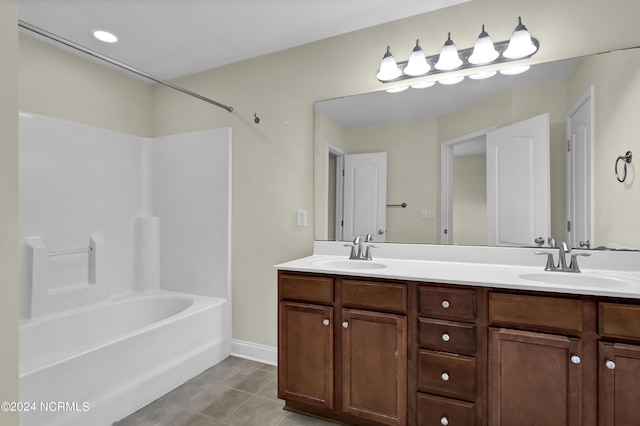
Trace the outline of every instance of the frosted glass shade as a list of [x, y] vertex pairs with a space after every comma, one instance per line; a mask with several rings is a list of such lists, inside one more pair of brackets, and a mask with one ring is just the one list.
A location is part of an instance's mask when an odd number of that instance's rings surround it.
[[500, 70], [500, 73], [504, 75], [515, 75], [523, 73], [529, 70], [531, 66], [527, 65], [523, 65], [525, 66], [518, 66], [504, 69]]
[[388, 46], [385, 54], [382, 59], [379, 71], [376, 76], [381, 81], [389, 81], [394, 79], [400, 76], [402, 72], [399, 68], [390, 50], [390, 46]]
[[419, 44], [419, 40], [417, 40], [416, 45], [411, 54], [406, 67], [404, 70], [404, 74], [411, 76], [418, 76], [423, 75], [430, 71], [431, 68], [427, 62], [424, 54]]
[[438, 83], [445, 85], [454, 85], [459, 83], [463, 81], [464, 79], [463, 75], [458, 77], [453, 77], [441, 80], [438, 80]]
[[497, 74], [497, 71], [489, 71], [485, 72], [479, 73], [469, 75], [469, 78], [473, 80], [481, 80], [486, 79], [492, 77]]
[[451, 39], [449, 33], [448, 39], [443, 46], [438, 60], [436, 64], [435, 63], [435, 68], [441, 71], [448, 71], [453, 70], [460, 67], [464, 63], [459, 57], [457, 49], [455, 45]]
[[431, 87], [434, 85], [435, 85], [435, 81], [431, 81], [429, 82], [425, 82], [413, 84], [412, 83], [411, 88], [417, 89], [421, 89]]
[[391, 93], [398, 93], [406, 90], [410, 87], [408, 86], [399, 86], [401, 87], [390, 88], [392, 89], [387, 89], [386, 92]]
[[499, 52], [495, 48], [492, 40], [488, 34], [484, 29], [484, 24], [482, 30], [479, 36], [475, 43], [472, 55], [468, 59], [469, 63], [476, 65], [480, 65], [487, 64], [495, 60], [499, 56]]
[[522, 24], [520, 16], [519, 19], [519, 23], [514, 32], [511, 38], [507, 49], [504, 51], [503, 56], [510, 59], [518, 59], [526, 57], [534, 53], [537, 49], [531, 38], [527, 28]]

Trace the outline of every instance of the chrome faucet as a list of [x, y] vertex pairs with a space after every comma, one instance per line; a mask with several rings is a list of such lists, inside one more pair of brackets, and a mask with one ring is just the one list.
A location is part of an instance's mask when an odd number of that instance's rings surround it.
[[[546, 271], [568, 272], [579, 273], [580, 271], [577, 260], [577, 256], [591, 256], [587, 253], [572, 253], [565, 241], [559, 247], [558, 261], [557, 266], [554, 262], [552, 252], [535, 252], [536, 255], [547, 255], [547, 262], [545, 268]], [[568, 266], [567, 265], [566, 255], [570, 255], [570, 262]]]
[[[346, 244], [343, 246], [351, 248], [349, 259], [362, 260], [372, 260], [370, 248], [376, 248], [376, 245], [368, 245], [364, 248], [363, 240], [361, 236], [356, 236], [352, 244]], [[372, 242], [372, 234], [367, 234], [364, 239], [364, 242]]]

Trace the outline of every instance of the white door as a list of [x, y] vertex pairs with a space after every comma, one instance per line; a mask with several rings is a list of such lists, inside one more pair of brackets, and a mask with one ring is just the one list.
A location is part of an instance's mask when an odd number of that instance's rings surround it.
[[545, 114], [491, 131], [487, 135], [487, 221], [488, 241], [489, 245], [526, 246], [534, 246], [536, 238], [546, 240], [550, 235], [550, 175], [549, 152], [549, 114]]
[[572, 107], [567, 114], [567, 225], [567, 244], [571, 247], [593, 247], [593, 230], [592, 175], [593, 99], [593, 86]]
[[362, 236], [369, 234], [373, 235], [373, 241], [386, 242], [386, 209], [387, 165], [387, 152], [346, 155], [344, 163], [344, 215], [343, 240], [353, 240], [357, 235]]

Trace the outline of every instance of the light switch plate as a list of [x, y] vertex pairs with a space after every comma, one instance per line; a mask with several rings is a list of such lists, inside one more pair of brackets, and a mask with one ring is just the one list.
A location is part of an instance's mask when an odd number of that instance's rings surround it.
[[306, 215], [307, 214], [306, 210], [297, 210], [296, 215], [297, 226], [301, 227], [305, 227], [307, 226], [307, 222]]

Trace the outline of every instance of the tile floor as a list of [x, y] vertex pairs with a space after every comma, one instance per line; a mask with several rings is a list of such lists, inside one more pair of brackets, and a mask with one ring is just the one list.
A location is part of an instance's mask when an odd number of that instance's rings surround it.
[[273, 426], [313, 426], [336, 425], [326, 421], [283, 410], [284, 401], [277, 399], [277, 374], [276, 367], [235, 357], [229, 357], [129, 416], [115, 423], [114, 426]]

